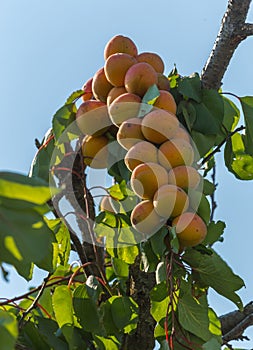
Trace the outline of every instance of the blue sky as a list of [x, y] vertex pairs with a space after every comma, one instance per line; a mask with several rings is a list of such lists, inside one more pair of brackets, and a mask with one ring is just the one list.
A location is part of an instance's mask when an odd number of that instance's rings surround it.
[[[65, 101], [72, 91], [79, 89], [103, 64], [103, 52], [106, 42], [117, 33], [131, 37], [138, 46], [139, 51], [151, 51], [160, 54], [166, 65], [165, 73], [169, 73], [175, 63], [181, 75], [188, 75], [194, 72], [200, 72], [209, 54], [219, 29], [222, 16], [226, 8], [227, 0], [216, 0], [138, 1], [117, 2], [112, 0], [98, 1], [64, 0], [60, 1], [2, 0], [0, 16], [0, 45], [1, 49], [0, 68], [0, 104], [1, 108], [0, 169], [17, 171], [27, 173], [36, 149], [34, 145], [34, 138], [41, 139], [50, 126], [53, 114]], [[224, 243], [215, 245], [217, 250], [239, 276], [245, 280], [246, 286], [240, 293], [244, 303], [253, 300], [252, 257], [252, 210], [253, 182], [239, 182], [224, 167], [221, 153], [218, 158], [219, 165], [217, 175], [218, 186], [216, 220], [224, 220], [227, 224]], [[249, 38], [241, 44], [233, 58], [223, 81], [223, 90], [232, 92], [240, 96], [253, 95], [253, 71], [252, 67], [253, 57], [253, 38]], [[7, 284], [0, 279], [0, 296], [12, 296], [26, 291], [26, 283], [12, 272], [13, 281]], [[235, 308], [232, 303], [211, 293], [210, 304], [219, 314], [231, 311]], [[246, 333], [252, 340], [246, 344], [249, 349], [253, 346], [253, 329], [249, 329]], [[253, 22], [253, 9], [251, 9], [247, 20]], [[33, 283], [38, 284], [42, 275], [39, 272]]]

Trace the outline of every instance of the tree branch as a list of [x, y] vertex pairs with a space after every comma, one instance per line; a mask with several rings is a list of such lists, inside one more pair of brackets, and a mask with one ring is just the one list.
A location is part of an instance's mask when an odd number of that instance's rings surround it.
[[223, 77], [234, 53], [239, 44], [248, 36], [253, 34], [253, 25], [245, 23], [251, 0], [229, 0], [227, 9], [223, 17], [220, 29], [210, 55], [203, 69], [201, 76], [203, 87], [210, 88], [218, 90], [221, 85]]

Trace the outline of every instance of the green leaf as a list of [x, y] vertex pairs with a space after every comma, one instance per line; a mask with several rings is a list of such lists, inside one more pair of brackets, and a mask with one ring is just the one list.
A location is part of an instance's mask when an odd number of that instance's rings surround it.
[[[205, 343], [203, 344], [202, 349], [205, 350], [220, 350], [221, 348], [221, 344], [217, 339], [212, 337], [212, 338]], [[234, 350], [236, 350], [235, 348]]]
[[116, 275], [120, 278], [128, 278], [129, 272], [129, 268], [128, 264], [124, 261], [120, 259], [114, 257], [113, 259], [112, 257], [112, 266]]
[[205, 296], [200, 297], [199, 299], [195, 299], [191, 294], [185, 293], [179, 297], [178, 304], [178, 312], [179, 322], [182, 327], [195, 335], [200, 338], [206, 341], [210, 338], [209, 325], [208, 310], [208, 306], [207, 301]]
[[212, 148], [215, 144], [216, 140], [216, 135], [204, 135], [203, 133], [193, 130], [192, 129], [191, 135], [194, 142], [197, 148], [200, 157], [204, 157]]
[[80, 90], [75, 91], [70, 95], [66, 101], [65, 105], [66, 103], [66, 105], [76, 102], [76, 100], [80, 98], [83, 94], [84, 96], [84, 90], [80, 89]]
[[163, 281], [163, 282], [154, 286], [150, 293], [151, 303], [151, 314], [156, 321], [158, 322], [166, 316], [166, 312], [169, 302], [168, 290], [167, 288], [166, 281]]
[[213, 183], [206, 179], [204, 179], [203, 184], [203, 194], [207, 196], [208, 195], [212, 195], [214, 192], [216, 187], [215, 186]]
[[[36, 317], [36, 321], [38, 329], [40, 334], [43, 338], [46, 343], [50, 346], [50, 349], [59, 350], [68, 350], [69, 348], [66, 342], [65, 342], [60, 338], [56, 336], [58, 329], [58, 324], [53, 320], [48, 318], [40, 317]], [[41, 300], [40, 298], [40, 302], [41, 304]]]
[[246, 129], [245, 130], [245, 138], [246, 152], [252, 156], [253, 156], [253, 96], [244, 96], [246, 97], [241, 97], [240, 100], [244, 115]]
[[212, 308], [208, 308], [209, 327], [209, 331], [214, 335], [221, 345], [222, 339], [221, 323], [218, 317]]
[[56, 142], [58, 140], [63, 133], [67, 127], [75, 121], [76, 109], [76, 107], [74, 103], [70, 103], [63, 106], [57, 111], [53, 117], [52, 124], [53, 131], [55, 138]]
[[204, 194], [200, 192], [195, 190], [189, 189], [188, 192], [188, 196], [190, 200], [190, 207], [203, 219], [206, 224], [208, 224], [210, 220], [211, 211], [210, 204], [208, 200]]
[[158, 258], [160, 258], [163, 256], [166, 249], [166, 244], [165, 246], [164, 240], [167, 234], [168, 234], [168, 229], [165, 227], [163, 227], [153, 235], [151, 236], [149, 240], [153, 251]]
[[234, 103], [229, 99], [223, 96], [222, 97], [224, 105], [224, 116], [222, 124], [226, 129], [226, 131], [233, 131], [237, 125], [239, 121], [240, 117], [240, 111]]
[[137, 246], [135, 245], [131, 245], [133, 246], [129, 246], [121, 247], [117, 249], [118, 257], [118, 258], [122, 260], [126, 263], [129, 264], [133, 264], [136, 258], [139, 253], [139, 250]]
[[202, 98], [201, 89], [201, 84], [199, 76], [197, 73], [194, 73], [194, 74], [188, 77], [184, 77], [178, 81], [178, 91], [185, 97], [191, 98], [192, 99], [199, 103], [200, 103]]
[[121, 190], [120, 184], [116, 184], [112, 186], [108, 189], [109, 191], [110, 196], [117, 200], [121, 200], [124, 199], [125, 195], [122, 192], [122, 188]]
[[215, 242], [220, 241], [221, 241], [222, 238], [221, 237], [223, 233], [226, 226], [226, 225], [223, 221], [219, 221], [215, 222], [214, 221], [210, 222], [207, 228], [207, 235], [204, 241], [203, 242], [204, 245], [208, 245], [212, 246]]
[[193, 126], [196, 120], [196, 111], [193, 104], [189, 101], [182, 100], [178, 105], [177, 109], [177, 113], [179, 114], [182, 113], [184, 120], [188, 129], [188, 130], [192, 130], [192, 126]]
[[158, 263], [156, 270], [156, 283], [159, 284], [163, 282], [164, 281], [166, 281], [167, 277], [166, 270], [166, 266], [165, 262], [162, 261]]
[[154, 272], [156, 269], [157, 265], [159, 261], [152, 248], [151, 244], [152, 243], [148, 240], [141, 245], [141, 263], [143, 271], [148, 272]]
[[232, 164], [232, 168], [234, 172], [239, 179], [246, 180], [253, 180], [253, 157], [249, 155], [245, 154], [243, 155], [237, 156], [235, 160], [234, 160]]
[[114, 337], [106, 338], [101, 336], [95, 335], [94, 338], [95, 342], [100, 350], [118, 350], [120, 346], [120, 344], [118, 340]]
[[[132, 300], [132, 298], [125, 296], [114, 296], [109, 299], [111, 304], [111, 311], [114, 322], [118, 329], [127, 333], [133, 329], [137, 327], [138, 316], [137, 312], [138, 308], [137, 304]], [[133, 327], [128, 327], [132, 324]]]
[[160, 96], [160, 92], [156, 84], [155, 84], [151, 86], [150, 86], [145, 94], [142, 99], [142, 102], [146, 104], [153, 105], [158, 97]]
[[190, 249], [184, 253], [183, 258], [184, 261], [194, 268], [199, 281], [205, 285], [211, 287], [219, 294], [234, 302], [236, 306], [241, 310], [243, 306], [240, 298], [235, 292], [240, 289], [244, 286], [244, 282], [239, 276], [234, 274], [230, 267], [227, 264], [213, 249], [213, 255], [202, 254], [196, 250]]
[[0, 335], [1, 343], [4, 348], [4, 350], [15, 350], [15, 345], [18, 335], [18, 323], [15, 316], [11, 313], [4, 311], [0, 309]]

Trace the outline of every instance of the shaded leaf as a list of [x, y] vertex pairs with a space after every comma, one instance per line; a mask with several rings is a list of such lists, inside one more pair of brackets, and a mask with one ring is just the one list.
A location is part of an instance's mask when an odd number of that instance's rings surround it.
[[15, 349], [15, 345], [18, 335], [18, 323], [15, 316], [11, 313], [7, 312], [0, 309], [0, 335], [1, 343], [5, 350], [13, 350]]
[[241, 97], [240, 100], [244, 115], [246, 129], [245, 130], [245, 139], [246, 153], [251, 154], [249, 155], [253, 156], [253, 96], [244, 96], [246, 97]]
[[208, 245], [207, 244], [211, 246], [212, 245], [216, 242], [221, 240], [221, 237], [223, 233], [226, 226], [226, 225], [223, 221], [219, 221], [215, 222], [214, 221], [210, 222], [207, 228], [207, 235], [204, 241], [203, 242], [204, 245]]
[[184, 77], [178, 81], [178, 91], [184, 96], [192, 99], [200, 103], [202, 98], [201, 84], [199, 76], [197, 73], [194, 73], [194, 74], [188, 77]]
[[75, 104], [71, 103], [63, 106], [57, 111], [53, 117], [52, 124], [53, 131], [56, 142], [57, 141], [63, 133], [67, 127], [75, 121], [76, 109], [76, 108]]

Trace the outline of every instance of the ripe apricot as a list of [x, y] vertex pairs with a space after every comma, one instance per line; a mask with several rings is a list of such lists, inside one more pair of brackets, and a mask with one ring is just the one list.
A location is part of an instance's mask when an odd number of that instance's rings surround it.
[[190, 143], [182, 139], [172, 139], [167, 141], [160, 145], [158, 152], [158, 157], [159, 163], [167, 169], [170, 169], [182, 165], [192, 165], [194, 158], [194, 151]]
[[119, 96], [125, 93], [127, 93], [127, 92], [124, 86], [120, 86], [122, 87], [113, 87], [108, 94], [107, 99], [107, 104], [108, 106]]
[[82, 145], [82, 152], [84, 159], [84, 163], [92, 168], [98, 169], [102, 169], [107, 167], [108, 161], [108, 139], [104, 136], [95, 136], [97, 137], [87, 135], [84, 139]]
[[187, 130], [182, 127], [179, 127], [175, 133], [174, 137], [172, 137], [176, 139], [177, 138], [183, 139], [188, 142], [190, 143], [190, 135]]
[[157, 73], [163, 73], [165, 68], [164, 63], [162, 59], [158, 54], [150, 52], [143, 52], [137, 55], [137, 61], [140, 62], [145, 62], [149, 64], [154, 68]]
[[193, 188], [193, 189], [197, 187], [200, 183], [201, 177], [199, 173], [194, 167], [183, 165], [174, 168], [169, 171], [168, 178], [169, 183], [172, 184], [176, 185], [184, 189]]
[[164, 74], [158, 73], [157, 72], [158, 81], [157, 86], [159, 90], [163, 90], [168, 91], [170, 90], [170, 84], [169, 80]]
[[145, 115], [142, 121], [142, 132], [146, 139], [154, 143], [160, 144], [173, 137], [176, 131], [179, 126], [179, 122], [175, 115], [167, 111], [160, 109], [155, 109]]
[[158, 188], [168, 183], [168, 175], [167, 171], [163, 167], [156, 163], [147, 162], [149, 163], [143, 163], [137, 166], [133, 171], [131, 175], [130, 182], [132, 189], [140, 198], [145, 199], [152, 199], [154, 195]]
[[89, 100], [93, 97], [92, 86], [92, 82], [93, 78], [91, 78], [87, 80], [82, 87], [82, 89], [84, 92], [84, 94], [82, 96], [82, 100], [85, 101]]
[[125, 53], [135, 57], [136, 55], [137, 57], [137, 48], [134, 42], [128, 37], [121, 35], [116, 35], [108, 41], [105, 47], [104, 52], [104, 58], [105, 60], [111, 55], [115, 53]]
[[145, 62], [139, 62], [130, 67], [126, 73], [125, 77], [125, 81], [124, 83], [126, 90], [130, 93], [136, 94], [140, 96], [141, 97], [143, 97], [149, 87], [155, 84], [157, 84], [158, 80], [157, 73], [151, 65]]
[[165, 110], [174, 114], [174, 115], [176, 114], [177, 106], [175, 100], [173, 96], [169, 91], [163, 90], [159, 90], [160, 94], [156, 100], [154, 104], [154, 108], [155, 107]]
[[96, 99], [106, 103], [107, 97], [109, 92], [113, 87], [113, 86], [107, 79], [104, 70], [104, 68], [102, 67], [94, 74], [92, 82], [92, 90], [93, 94]]
[[117, 135], [117, 140], [120, 145], [125, 149], [128, 150], [137, 143], [141, 141], [145, 140], [141, 130], [141, 122], [142, 122], [141, 118], [131, 118], [121, 124], [118, 130]]
[[113, 101], [109, 107], [109, 115], [111, 119], [111, 120], [115, 125], [119, 126], [125, 121], [138, 115], [141, 104], [141, 99], [138, 95], [129, 93], [126, 93], [119, 96]]
[[99, 207], [100, 211], [108, 211], [112, 213], [115, 213], [115, 208], [113, 207], [112, 198], [109, 196], [103, 196], [103, 197], [100, 202]]
[[157, 148], [151, 143], [147, 141], [140, 141], [130, 148], [126, 154], [124, 160], [127, 167], [130, 171], [133, 171], [136, 166], [142, 163], [152, 162], [157, 163]]
[[79, 128], [83, 134], [88, 135], [98, 136], [102, 134], [107, 131], [112, 124], [108, 113], [106, 104], [100, 101], [94, 100], [87, 100], [80, 105], [77, 111], [76, 116], [76, 121]]
[[206, 225], [202, 219], [197, 214], [190, 212], [186, 212], [173, 219], [172, 226], [175, 226], [178, 239], [181, 247], [190, 247], [195, 246], [201, 243], [205, 238], [207, 233], [207, 229]]
[[124, 86], [124, 83], [125, 75], [128, 69], [138, 61], [132, 56], [125, 53], [116, 53], [109, 56], [106, 61], [104, 67], [105, 74], [108, 81], [114, 86], [119, 87]]
[[167, 219], [171, 217], [175, 217], [181, 214], [187, 210], [189, 206], [189, 199], [187, 195], [184, 190], [177, 186], [168, 184], [164, 184], [166, 185], [160, 186], [154, 196], [153, 201], [154, 208], [158, 215], [163, 217]]
[[130, 218], [132, 224], [135, 229], [139, 232], [147, 235], [148, 236], [155, 233], [156, 232], [165, 224], [165, 219], [160, 217], [155, 211], [153, 205], [152, 201], [148, 200], [144, 200], [137, 204], [132, 211]]

